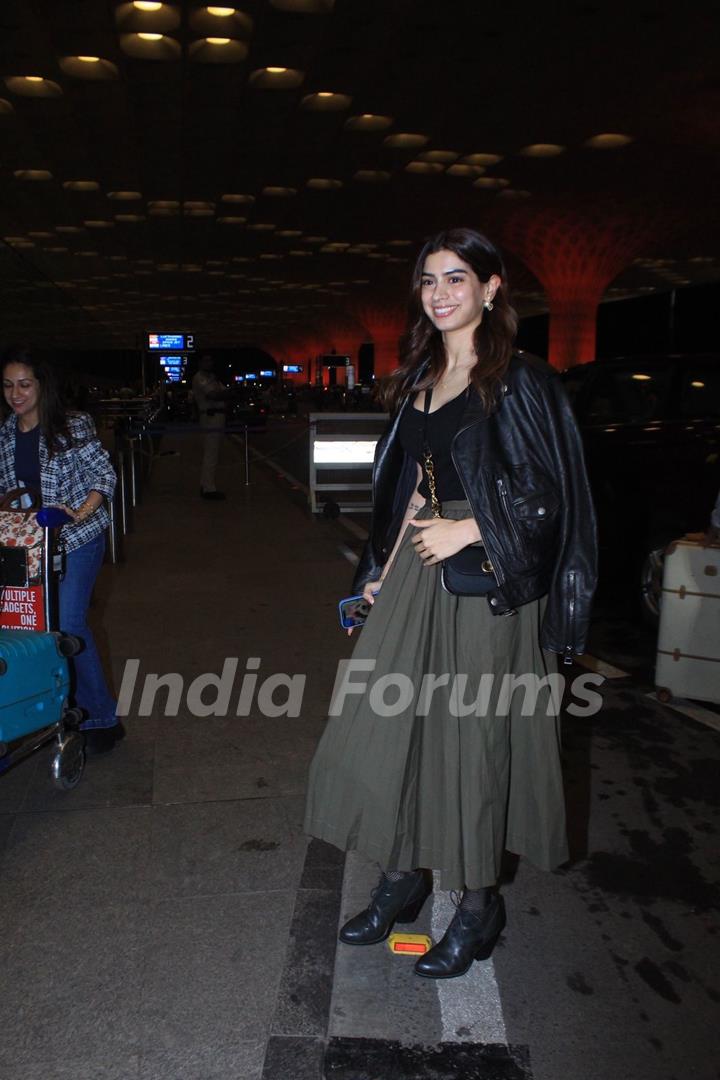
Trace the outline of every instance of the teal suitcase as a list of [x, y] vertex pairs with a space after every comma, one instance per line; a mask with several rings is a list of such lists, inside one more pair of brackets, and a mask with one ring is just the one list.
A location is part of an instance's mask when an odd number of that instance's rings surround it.
[[84, 761], [82, 737], [72, 729], [80, 718], [66, 706], [71, 684], [67, 657], [74, 654], [80, 645], [77, 639], [58, 633], [15, 630], [0, 630], [0, 773], [44, 743], [57, 736], [58, 749], [50, 768], [56, 781], [63, 789], [75, 786], [79, 779]]

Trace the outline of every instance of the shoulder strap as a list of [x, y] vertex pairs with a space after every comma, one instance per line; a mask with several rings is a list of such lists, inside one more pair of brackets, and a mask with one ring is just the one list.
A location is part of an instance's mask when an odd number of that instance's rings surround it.
[[422, 436], [423, 452], [425, 453], [429, 452], [427, 429], [429, 412], [432, 399], [432, 387], [430, 386], [424, 390], [423, 423]]

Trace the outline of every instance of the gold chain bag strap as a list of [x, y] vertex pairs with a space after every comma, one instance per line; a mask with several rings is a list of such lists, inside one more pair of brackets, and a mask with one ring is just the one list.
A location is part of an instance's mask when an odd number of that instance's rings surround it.
[[[468, 596], [484, 596], [497, 586], [492, 565], [483, 545], [478, 544], [467, 546], [441, 563], [441, 583], [445, 591], [455, 595]], [[428, 436], [428, 419], [432, 397], [432, 388], [426, 388], [425, 393], [424, 408], [422, 453], [425, 473], [427, 477], [430, 494], [431, 510], [434, 518], [442, 518], [442, 508], [438, 497], [434, 463]]]

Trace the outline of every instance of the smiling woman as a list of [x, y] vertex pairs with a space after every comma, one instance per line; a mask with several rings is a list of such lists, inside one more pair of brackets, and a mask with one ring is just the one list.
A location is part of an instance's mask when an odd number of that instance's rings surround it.
[[104, 501], [113, 497], [116, 477], [108, 456], [97, 438], [92, 420], [89, 415], [64, 410], [53, 370], [46, 361], [32, 357], [26, 348], [9, 348], [2, 361], [3, 395], [10, 414], [0, 429], [0, 494], [17, 493], [18, 505], [22, 505], [24, 488], [35, 494], [43, 507], [59, 507], [72, 520], [60, 530], [60, 544], [64, 557], [64, 571], [59, 582], [59, 629], [83, 640], [84, 648], [73, 660], [75, 679], [75, 702], [83, 711], [86, 748], [93, 753], [111, 749], [124, 732], [116, 717], [116, 706], [105, 681], [95, 642], [86, 617], [94, 583], [103, 560], [106, 530], [109, 520]]
[[[393, 418], [377, 445], [373, 474], [373, 524], [351, 590], [365, 598], [371, 609], [350, 663], [372, 674], [365, 687], [337, 685], [330, 717], [310, 770], [305, 831], [345, 850], [358, 849], [385, 868], [368, 907], [343, 925], [339, 938], [348, 945], [371, 945], [386, 939], [394, 924], [415, 921], [433, 885], [429, 870], [439, 871], [442, 888], [464, 890], [458, 909], [443, 938], [415, 963], [416, 974], [433, 979], [463, 975], [476, 959], [489, 957], [506, 922], [497, 885], [504, 848], [550, 870], [567, 859], [556, 698], [552, 691], [557, 652], [567, 661], [583, 650], [595, 580], [594, 518], [577, 428], [556, 374], [512, 351], [517, 319], [507, 297], [507, 275], [498, 251], [487, 238], [468, 228], [439, 233], [423, 247], [413, 273], [408, 329], [401, 348], [403, 363], [384, 388]], [[504, 699], [499, 688], [509, 678], [513, 688], [535, 686], [534, 697]]]

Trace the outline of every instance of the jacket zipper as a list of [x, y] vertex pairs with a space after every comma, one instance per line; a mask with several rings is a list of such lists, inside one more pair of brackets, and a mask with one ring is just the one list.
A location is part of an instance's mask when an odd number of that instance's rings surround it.
[[498, 478], [496, 482], [504, 514], [519, 550], [523, 548], [522, 542], [514, 520], [510, 506], [508, 493], [503, 478]]
[[568, 580], [570, 588], [569, 593], [568, 609], [569, 621], [568, 634], [569, 642], [566, 644], [563, 655], [563, 660], [564, 664], [568, 664], [572, 663], [574, 650], [573, 644], [571, 644], [575, 638], [574, 629], [576, 609], [576, 575], [575, 571], [568, 571]]

